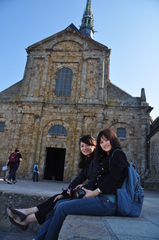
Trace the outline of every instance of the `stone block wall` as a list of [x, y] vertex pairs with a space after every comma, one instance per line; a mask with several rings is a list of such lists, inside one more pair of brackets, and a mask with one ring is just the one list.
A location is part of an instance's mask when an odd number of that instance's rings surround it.
[[[78, 105], [73, 104], [65, 105], [60, 104], [58, 105], [35, 103], [31, 103], [3, 104], [3, 111], [3, 119], [5, 119], [5, 131], [0, 133], [2, 137], [0, 139], [1, 149], [0, 154], [1, 166], [5, 165], [9, 155], [14, 150], [16, 146], [20, 147], [23, 158], [23, 160], [18, 170], [18, 176], [21, 178], [31, 179], [32, 177], [33, 166], [35, 162], [38, 162], [40, 174], [39, 178], [43, 178], [46, 156], [46, 147], [65, 148], [66, 150], [64, 173], [64, 181], [70, 181], [74, 175], [78, 174], [79, 149], [78, 140], [81, 135], [91, 133], [96, 138], [99, 131], [100, 131], [104, 128], [110, 128], [117, 133], [117, 127], [124, 127], [126, 130], [126, 138], [122, 138], [120, 139], [123, 149], [126, 153], [129, 161], [136, 165], [137, 169], [143, 177], [145, 172], [146, 159], [145, 157], [146, 153], [145, 144], [147, 124], [147, 120], [141, 117], [142, 114], [135, 108], [107, 106], [93, 104], [87, 105], [82, 104]], [[53, 126], [58, 124], [64, 126], [67, 131], [67, 136], [53, 136], [48, 134], [49, 129]]]
[[151, 141], [150, 154], [151, 164], [150, 162], [150, 167], [154, 173], [156, 173], [159, 177], [159, 131], [151, 138], [150, 142]]
[[[32, 179], [33, 164], [37, 162], [39, 166], [40, 178], [43, 179], [46, 160], [46, 148], [66, 148], [64, 171], [64, 181], [69, 181], [78, 173], [79, 149], [79, 145], [78, 140], [81, 135], [90, 133], [96, 138], [98, 133], [104, 128], [110, 128], [116, 133], [118, 127], [122, 127], [126, 129], [126, 138], [120, 138], [123, 149], [126, 153], [129, 161], [135, 164], [143, 179], [147, 163], [146, 154], [146, 139], [149, 116], [149, 107], [146, 101], [141, 106], [141, 98], [134, 98], [114, 85], [109, 80], [109, 72], [110, 50], [105, 46], [93, 40], [86, 38], [83, 35], [68, 28], [62, 32], [54, 35], [27, 48], [28, 56], [23, 80], [14, 86], [0, 94], [0, 121], [5, 122], [5, 126], [4, 131], [0, 132], [0, 163], [1, 167], [5, 164], [10, 154], [17, 146], [20, 147], [23, 159], [18, 170], [18, 176], [21, 178]], [[72, 70], [72, 78], [71, 95], [66, 97], [56, 96], [55, 92], [57, 73], [62, 68], [68, 68]], [[62, 125], [67, 131], [67, 136], [61, 136], [57, 135], [51, 136], [47, 133], [53, 125]]]
[[149, 169], [147, 171], [145, 178], [145, 188], [148, 189], [156, 191], [159, 191], [159, 131], [152, 136], [150, 140], [150, 144], [149, 159], [150, 159], [149, 164]]

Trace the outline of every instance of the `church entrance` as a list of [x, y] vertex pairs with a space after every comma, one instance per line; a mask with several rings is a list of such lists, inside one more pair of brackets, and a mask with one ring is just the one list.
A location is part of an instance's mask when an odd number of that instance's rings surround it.
[[44, 179], [49, 180], [63, 181], [64, 164], [65, 160], [65, 155], [66, 149], [62, 148], [46, 148], [46, 159], [45, 164]]

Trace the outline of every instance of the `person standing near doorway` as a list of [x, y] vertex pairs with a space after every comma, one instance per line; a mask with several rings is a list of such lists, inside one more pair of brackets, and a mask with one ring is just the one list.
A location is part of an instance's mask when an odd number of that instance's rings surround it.
[[33, 182], [36, 182], [34, 181], [38, 182], [38, 175], [39, 173], [38, 168], [38, 164], [36, 163], [34, 164], [33, 173]]
[[12, 153], [11, 154], [9, 158], [10, 173], [8, 179], [7, 178], [7, 183], [10, 184], [14, 183], [14, 185], [17, 181], [16, 180], [16, 172], [19, 167], [19, 165], [22, 160], [22, 156], [20, 152], [20, 148], [16, 148], [14, 152]]

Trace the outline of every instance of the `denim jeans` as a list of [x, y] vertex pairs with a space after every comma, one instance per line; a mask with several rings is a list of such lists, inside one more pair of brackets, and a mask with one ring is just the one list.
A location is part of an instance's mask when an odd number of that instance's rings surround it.
[[15, 164], [10, 164], [10, 173], [8, 179], [10, 182], [12, 178], [13, 181], [17, 180], [16, 179], [16, 172], [19, 167], [19, 164], [17, 163], [13, 163]]
[[35, 172], [33, 174], [33, 181], [36, 182], [34, 181], [38, 182], [38, 174], [39, 173]]
[[107, 197], [107, 196], [103, 194], [99, 195], [100, 196], [89, 198], [76, 199], [69, 201], [59, 201], [55, 207], [56, 207], [56, 209], [53, 217], [47, 220], [42, 227], [38, 233], [35, 238], [35, 240], [57, 240], [58, 238], [59, 233], [63, 223], [67, 215], [79, 215], [100, 216], [111, 216], [115, 215], [116, 209], [116, 203], [112, 203]]

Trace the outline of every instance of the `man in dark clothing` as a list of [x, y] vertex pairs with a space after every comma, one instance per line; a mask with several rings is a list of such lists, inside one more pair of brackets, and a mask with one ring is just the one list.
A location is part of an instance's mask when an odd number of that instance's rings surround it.
[[15, 183], [14, 184], [18, 181], [16, 181], [16, 172], [19, 167], [19, 164], [22, 160], [22, 155], [20, 153], [20, 148], [16, 148], [15, 151], [16, 152], [14, 152], [10, 155], [9, 160], [10, 172], [7, 182], [9, 184]]

